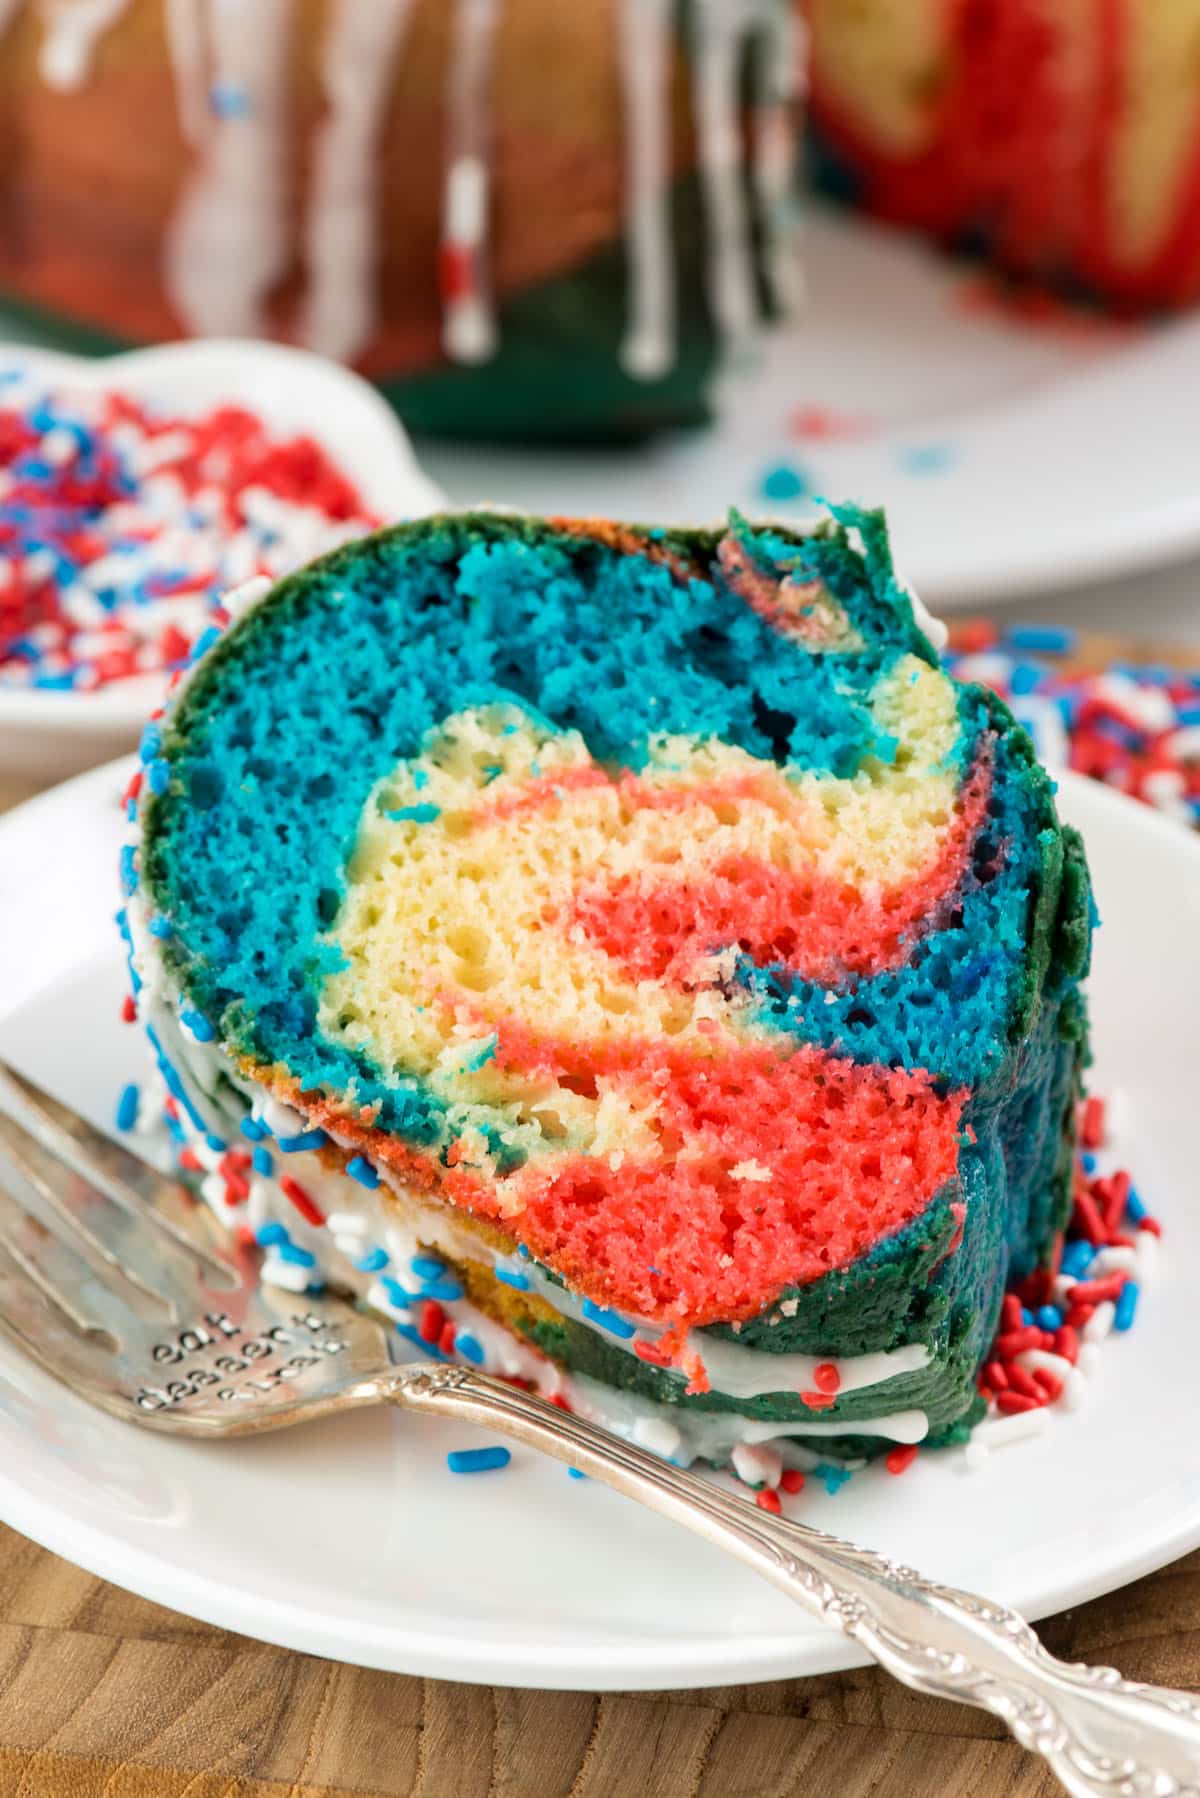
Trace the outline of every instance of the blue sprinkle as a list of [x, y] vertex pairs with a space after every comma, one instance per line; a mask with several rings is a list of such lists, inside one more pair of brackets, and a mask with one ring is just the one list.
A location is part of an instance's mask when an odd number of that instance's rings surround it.
[[482, 1347], [475, 1337], [465, 1332], [457, 1332], [455, 1339], [455, 1347], [458, 1354], [475, 1365], [482, 1365], [484, 1358], [484, 1352]]
[[1021, 1324], [1026, 1327], [1031, 1326], [1034, 1322], [1034, 1318], [1032, 1313], [1028, 1308], [1022, 1307], [1021, 1312]]
[[517, 1252], [518, 1256], [523, 1259], [529, 1259], [530, 1252], [525, 1244], [518, 1244]]
[[828, 1495], [835, 1496], [842, 1485], [848, 1482], [852, 1476], [850, 1470], [827, 1463], [819, 1463], [813, 1470], [815, 1477], [822, 1481]]
[[436, 1281], [447, 1272], [447, 1264], [435, 1256], [417, 1255], [410, 1260], [411, 1271], [424, 1281]]
[[264, 1247], [278, 1247], [290, 1241], [289, 1231], [278, 1221], [268, 1221], [258, 1227], [255, 1233], [257, 1242]]
[[585, 1480], [589, 1477], [579, 1469], [570, 1466], [567, 1470], [569, 1477], [576, 1480]]
[[1120, 1332], [1127, 1331], [1134, 1321], [1140, 1290], [1138, 1283], [1128, 1280], [1121, 1291], [1116, 1303], [1113, 1325], [1114, 1330]]
[[258, 1146], [253, 1150], [252, 1163], [255, 1172], [265, 1178], [270, 1178], [274, 1171], [274, 1164], [273, 1155], [264, 1147]]
[[148, 928], [151, 935], [158, 939], [163, 940], [170, 938], [173, 933], [173, 927], [169, 919], [160, 915], [149, 919]]
[[157, 723], [148, 723], [143, 729], [139, 743], [139, 756], [143, 765], [148, 765], [160, 757], [163, 741], [162, 732]]
[[136, 890], [138, 882], [134, 847], [128, 844], [123, 846], [120, 852], [120, 874], [123, 891], [128, 895], [132, 895]]
[[386, 811], [384, 815], [392, 821], [410, 821], [420, 824], [426, 824], [434, 821], [440, 816], [441, 808], [431, 803], [420, 803], [415, 805]]
[[635, 1326], [627, 1322], [617, 1311], [597, 1306], [591, 1301], [585, 1299], [582, 1306], [582, 1313], [585, 1318], [610, 1332], [621, 1339], [629, 1339], [635, 1335]]
[[417, 1348], [422, 1355], [438, 1361], [445, 1359], [436, 1346], [425, 1342], [415, 1327], [409, 1324], [397, 1322], [393, 1323], [397, 1334]]
[[450, 1279], [423, 1284], [420, 1297], [446, 1303], [454, 1302], [464, 1297], [464, 1288], [458, 1281]]
[[945, 472], [952, 467], [957, 459], [957, 451], [952, 445], [944, 443], [913, 446], [900, 451], [898, 459], [901, 467], [910, 474], [920, 476], [932, 475]]
[[365, 1273], [376, 1273], [387, 1267], [389, 1263], [389, 1256], [382, 1248], [377, 1246], [353, 1263], [356, 1270]]
[[372, 1166], [362, 1156], [356, 1155], [347, 1164], [346, 1171], [355, 1181], [369, 1190], [373, 1190], [379, 1186], [380, 1182], [378, 1175]]
[[1095, 1173], [1097, 1165], [1097, 1156], [1091, 1151], [1084, 1151], [1081, 1156], [1081, 1162], [1084, 1173], [1090, 1176]]
[[1177, 724], [1189, 726], [1200, 724], [1200, 703], [1193, 704], [1183, 703], [1176, 707]]
[[[262, 1122], [250, 1116], [246, 1116], [241, 1121], [239, 1125], [240, 1132], [245, 1138], [254, 1143], [262, 1142], [270, 1133], [266, 1125]], [[185, 1022], [189, 1021], [187, 1014], [181, 1014]]]
[[214, 1133], [208, 1132], [205, 1139], [208, 1148], [215, 1153], [222, 1154], [226, 1149], [227, 1145], [224, 1140]]
[[508, 1270], [497, 1265], [493, 1270], [495, 1278], [500, 1282], [517, 1290], [529, 1290], [530, 1282], [524, 1274]]
[[170, 780], [170, 772], [168, 763], [159, 757], [150, 762], [147, 771], [147, 780], [151, 792], [157, 796], [162, 796], [167, 792]]
[[[214, 1028], [204, 1016], [195, 1009], [187, 1008], [180, 1012], [181, 1022], [188, 1028], [200, 1044], [212, 1041], [216, 1034]], [[247, 1118], [242, 1124], [242, 1132], [255, 1141], [266, 1133], [261, 1126], [253, 1125], [254, 1135], [246, 1126], [254, 1121]]]
[[278, 1244], [276, 1251], [281, 1259], [287, 1262], [302, 1266], [309, 1267], [316, 1265], [316, 1257], [309, 1251], [289, 1241]]
[[287, 1154], [318, 1149], [328, 1142], [328, 1137], [322, 1129], [316, 1128], [296, 1135], [285, 1137], [281, 1136], [277, 1139], [279, 1151]]
[[1077, 646], [1078, 638], [1075, 630], [1064, 626], [1029, 624], [1015, 624], [1004, 631], [1004, 641], [1007, 647], [1023, 653], [1070, 654]]
[[1009, 678], [1010, 691], [1014, 697], [1023, 697], [1036, 693], [1044, 678], [1044, 672], [1035, 663], [1019, 662], [1013, 665]]
[[447, 1456], [447, 1463], [451, 1473], [466, 1474], [505, 1468], [510, 1463], [512, 1455], [507, 1448], [496, 1446], [485, 1448], [450, 1452]]
[[221, 629], [216, 626], [209, 626], [194, 643], [188, 659], [188, 666], [195, 665], [221, 637]]
[[775, 501], [795, 501], [807, 497], [811, 491], [810, 482], [796, 464], [781, 462], [764, 471], [759, 483], [759, 494], [765, 499]]
[[1040, 1307], [1036, 1313], [1036, 1322], [1041, 1329], [1048, 1331], [1056, 1331], [1062, 1326], [1063, 1320], [1062, 1312], [1055, 1306], [1047, 1304]]
[[1144, 1202], [1135, 1188], [1131, 1188], [1127, 1196], [1125, 1208], [1126, 1214], [1133, 1223], [1140, 1223], [1147, 1215], [1147, 1210]]
[[225, 119], [240, 119], [248, 117], [253, 112], [249, 94], [244, 85], [227, 81], [215, 81], [209, 89], [209, 107], [215, 116]]
[[132, 1130], [137, 1120], [139, 1105], [139, 1090], [137, 1084], [131, 1083], [125, 1086], [120, 1094], [116, 1110], [116, 1126], [122, 1133]]
[[381, 1283], [390, 1302], [398, 1308], [407, 1308], [418, 1301], [417, 1296], [409, 1293], [397, 1280], [384, 1274], [381, 1279]]
[[1081, 1238], [1067, 1244], [1064, 1248], [1060, 1264], [1062, 1273], [1076, 1279], [1082, 1278], [1090, 1266], [1096, 1252], [1092, 1245]]

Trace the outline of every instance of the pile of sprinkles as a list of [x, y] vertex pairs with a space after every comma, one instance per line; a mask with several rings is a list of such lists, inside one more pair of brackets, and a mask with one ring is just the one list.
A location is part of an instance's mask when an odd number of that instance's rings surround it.
[[1015, 624], [1003, 629], [986, 618], [952, 622], [944, 666], [959, 680], [980, 682], [998, 691], [1033, 738], [1041, 759], [1053, 772], [1065, 768], [1096, 778], [1190, 826], [1200, 827], [1200, 656], [1154, 662], [1130, 659], [1127, 647], [1116, 640], [1049, 625]]
[[311, 435], [275, 436], [258, 415], [241, 406], [220, 405], [186, 418], [117, 390], [51, 390], [21, 366], [0, 366], [0, 687], [86, 693], [134, 676], [179, 669], [219, 615], [219, 595], [258, 575], [275, 578], [377, 523], [353, 483]]
[[[154, 1135], [164, 1124], [173, 1142], [177, 1166], [197, 1183], [199, 1197], [229, 1215], [238, 1241], [263, 1251], [263, 1280], [298, 1295], [323, 1292], [326, 1266], [341, 1255], [364, 1280], [364, 1300], [416, 1353], [439, 1362], [463, 1361], [572, 1412], [557, 1366], [536, 1356], [537, 1365], [505, 1359], [506, 1332], [474, 1308], [453, 1265], [425, 1248], [398, 1258], [394, 1236], [386, 1248], [361, 1213], [322, 1209], [320, 1154], [330, 1139], [281, 1106], [274, 1104], [270, 1123], [253, 1115], [240, 1122], [240, 1143], [206, 1132], [169, 1060], [161, 1054], [157, 1081], [121, 1089], [114, 1118], [119, 1130]], [[1111, 1151], [1106, 1101], [1092, 1095], [1081, 1106], [1073, 1209], [1050, 1264], [1010, 1288], [977, 1383], [985, 1414], [964, 1437], [966, 1465], [978, 1468], [994, 1449], [1042, 1431], [1054, 1409], [1077, 1409], [1105, 1337], [1127, 1332], [1136, 1321], [1142, 1285], [1154, 1276], [1162, 1228]], [[825, 1460], [805, 1451], [805, 1466], [788, 1465], [770, 1443], [741, 1443], [733, 1448], [726, 1471], [771, 1514], [781, 1514], [785, 1501], [819, 1488], [832, 1497], [869, 1463]], [[496, 1445], [448, 1452], [447, 1471], [462, 1475], [503, 1470], [512, 1460], [509, 1449]], [[295, 1218], [253, 1220], [255, 1184], [275, 1179], [290, 1202]], [[813, 1410], [834, 1400], [840, 1375], [833, 1361], [816, 1366], [805, 1402]], [[923, 1451], [916, 1443], [896, 1443], [877, 1463], [892, 1477], [908, 1472]], [[497, 1277], [514, 1286], [530, 1285], [519, 1266], [496, 1267]], [[369, 1192], [379, 1186], [378, 1177], [364, 1160], [355, 1178]], [[613, 1311], [606, 1326], [632, 1332], [633, 1324]], [[305, 1182], [278, 1170], [282, 1161], [304, 1168]], [[122, 1016], [133, 1023], [137, 1008], [127, 1001]]]

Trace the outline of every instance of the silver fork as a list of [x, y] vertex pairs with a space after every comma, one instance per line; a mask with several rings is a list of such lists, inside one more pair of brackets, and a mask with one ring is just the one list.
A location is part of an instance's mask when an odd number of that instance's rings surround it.
[[260, 1282], [256, 1256], [223, 1238], [205, 1206], [0, 1061], [0, 1243], [0, 1331], [83, 1399], [120, 1418], [159, 1431], [212, 1438], [253, 1434], [380, 1402], [488, 1428], [589, 1474], [738, 1557], [807, 1609], [841, 1630], [904, 1684], [936, 1696], [971, 1703], [998, 1716], [1023, 1746], [1044, 1756], [1070, 1794], [1130, 1798], [1200, 1798], [1200, 1704], [1188, 1693], [1126, 1682], [1115, 1670], [1061, 1662], [1047, 1654], [1024, 1619], [1001, 1605], [934, 1582], [873, 1552], [771, 1513], [536, 1397], [460, 1365], [392, 1363], [386, 1327], [339, 1297], [293, 1295]]

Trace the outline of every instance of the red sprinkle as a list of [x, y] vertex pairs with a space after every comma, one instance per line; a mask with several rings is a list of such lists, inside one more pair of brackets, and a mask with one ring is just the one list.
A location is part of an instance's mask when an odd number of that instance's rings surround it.
[[805, 1483], [805, 1475], [800, 1469], [788, 1468], [783, 1471], [780, 1477], [779, 1486], [786, 1494], [795, 1495], [804, 1489]]
[[1001, 1323], [1005, 1331], [1015, 1331], [1021, 1327], [1021, 1303], [1015, 1294], [1007, 1293], [1002, 1302], [1000, 1316]]
[[1121, 1271], [1095, 1280], [1079, 1281], [1069, 1290], [1072, 1306], [1080, 1304], [1095, 1305], [1106, 1300], [1116, 1301], [1127, 1280], [1127, 1275]]
[[1050, 1370], [1039, 1368], [1033, 1373], [1033, 1380], [1048, 1402], [1053, 1403], [1061, 1396], [1063, 1389], [1063, 1381]]
[[1162, 1232], [1161, 1224], [1155, 1218], [1147, 1216], [1140, 1220], [1137, 1227], [1140, 1231], [1144, 1231], [1161, 1238]]
[[1105, 1140], [1105, 1105], [1103, 1100], [1097, 1096], [1089, 1096], [1084, 1103], [1080, 1127], [1080, 1139], [1083, 1146], [1089, 1150], [1101, 1147]]
[[919, 1451], [917, 1444], [898, 1445], [889, 1451], [885, 1458], [885, 1465], [889, 1474], [898, 1475], [906, 1471], [914, 1463]]
[[447, 1320], [440, 1304], [434, 1300], [425, 1300], [422, 1307], [418, 1325], [418, 1332], [422, 1340], [431, 1344], [439, 1342]]
[[1077, 1224], [1079, 1234], [1085, 1236], [1093, 1244], [1102, 1245], [1108, 1242], [1109, 1231], [1088, 1189], [1080, 1186], [1074, 1196], [1074, 1220]]
[[799, 1395], [802, 1403], [810, 1410], [823, 1410], [832, 1407], [835, 1402], [835, 1397], [833, 1393], [813, 1391], [802, 1391]]
[[840, 1376], [837, 1366], [830, 1362], [823, 1362], [816, 1367], [813, 1374], [814, 1387], [820, 1392], [828, 1394], [836, 1394], [840, 1387]]
[[137, 1016], [136, 1005], [132, 994], [127, 994], [123, 1001], [121, 1012], [122, 1021], [128, 1024], [136, 1022]]
[[1040, 1396], [1035, 1378], [1028, 1370], [1014, 1362], [1007, 1369], [1009, 1385], [1012, 1390], [1026, 1397], [1036, 1399]]
[[1042, 1400], [1028, 1397], [1018, 1392], [1008, 1391], [997, 1394], [996, 1403], [998, 1410], [1004, 1414], [1013, 1414], [1038, 1409]]
[[984, 1377], [989, 1387], [994, 1391], [1004, 1390], [1009, 1386], [1008, 1375], [1004, 1365], [998, 1360], [991, 1360], [984, 1369]]
[[755, 1502], [758, 1507], [778, 1516], [781, 1512], [781, 1503], [777, 1492], [769, 1488], [764, 1488], [755, 1494]]
[[1079, 1344], [1076, 1331], [1070, 1324], [1064, 1323], [1055, 1334], [1055, 1341], [1054, 1352], [1073, 1364], [1077, 1361]]
[[453, 1353], [456, 1336], [456, 1327], [452, 1319], [447, 1319], [443, 1325], [438, 1340], [438, 1348], [447, 1355]]
[[1031, 1325], [1017, 1330], [1006, 1332], [996, 1338], [995, 1353], [1004, 1361], [1009, 1361], [1018, 1354], [1030, 1349], [1041, 1347], [1043, 1333], [1039, 1327]]
[[1094, 1312], [1095, 1306], [1084, 1304], [1071, 1305], [1066, 1314], [1065, 1322], [1068, 1327], [1075, 1331], [1081, 1331], [1090, 1320]]
[[649, 1364], [660, 1367], [665, 1367], [671, 1364], [671, 1354], [657, 1343], [639, 1339], [633, 1343], [634, 1354], [640, 1359]]
[[279, 1183], [281, 1189], [303, 1218], [313, 1226], [322, 1226], [325, 1222], [324, 1215], [304, 1187], [299, 1184], [291, 1175], [281, 1175]]

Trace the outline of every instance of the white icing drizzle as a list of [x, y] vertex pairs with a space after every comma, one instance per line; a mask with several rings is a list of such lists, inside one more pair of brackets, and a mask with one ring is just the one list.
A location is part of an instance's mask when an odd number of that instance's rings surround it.
[[443, 346], [451, 359], [466, 364], [484, 363], [496, 352], [497, 336], [486, 251], [490, 200], [489, 140], [491, 128], [488, 101], [499, 0], [456, 0], [454, 42], [447, 99], [448, 135], [442, 223], [443, 279], [450, 282], [444, 294]]
[[707, 221], [709, 305], [727, 351], [735, 357], [748, 345], [757, 319], [751, 239], [742, 181], [744, 159], [741, 140], [739, 98], [739, 58], [745, 36], [758, 23], [758, 0], [694, 0], [694, 52], [693, 85], [699, 163]]
[[796, 114], [807, 90], [808, 32], [805, 20], [793, 9], [764, 0], [754, 47], [753, 177], [763, 231], [766, 272], [776, 304], [784, 309], [800, 299], [801, 275], [791, 199], [794, 187], [797, 146]]
[[182, 133], [187, 143], [193, 147], [202, 145], [209, 118], [209, 83], [207, 46], [202, 15], [206, 0], [165, 0], [165, 25], [175, 84], [177, 106]]
[[[195, 334], [267, 335], [266, 298], [287, 269], [292, 247], [287, 215], [285, 127], [292, 0], [161, 0], [182, 133], [197, 158], [164, 244], [164, 286], [186, 329]], [[781, 303], [793, 297], [795, 271], [789, 206], [804, 30], [785, 0], [694, 0], [693, 108], [707, 223], [710, 306], [727, 350], [741, 350], [757, 322], [752, 242], [743, 186], [745, 160], [740, 127], [739, 62], [747, 40], [752, 44], [755, 88], [751, 174], [761, 217], [768, 279]], [[308, 346], [347, 361], [364, 351], [376, 327], [377, 170], [392, 75], [415, 0], [336, 0], [323, 42], [321, 76], [329, 111], [317, 134], [302, 237], [310, 283], [297, 333]], [[649, 381], [667, 373], [676, 356], [676, 286], [670, 205], [670, 69], [674, 0], [620, 0], [618, 54], [625, 122], [625, 219], [629, 316], [618, 357], [628, 375]], [[451, 359], [474, 365], [495, 354], [497, 330], [488, 257], [492, 67], [501, 0], [455, 0], [442, 215], [444, 347]], [[98, 42], [126, 13], [132, 0], [37, 0], [45, 31], [39, 65], [46, 84], [63, 91], [78, 89], [88, 78]], [[23, 0], [0, 0], [0, 33], [20, 9]]]
[[[171, 42], [185, 125], [198, 132], [198, 169], [189, 182], [166, 243], [166, 285], [172, 302], [188, 329], [200, 335], [264, 336], [269, 331], [264, 301], [285, 271], [289, 254], [283, 186], [287, 164], [284, 141], [291, 6], [286, 0], [204, 0], [200, 21], [178, 10]], [[202, 80], [208, 99], [202, 128], [196, 95]]]
[[305, 243], [309, 288], [300, 326], [300, 339], [314, 350], [340, 360], [352, 360], [367, 346], [376, 323], [377, 175], [390, 84], [413, 7], [413, 0], [337, 0], [325, 39], [321, 71], [328, 111], [316, 138], [312, 194], [307, 213]]
[[668, 83], [672, 0], [622, 0], [619, 25], [619, 53], [624, 99], [627, 146], [625, 172], [626, 192], [625, 239], [628, 264], [628, 322], [619, 357], [624, 370], [634, 378], [648, 380], [660, 377], [669, 370], [675, 358], [675, 290], [671, 235], [668, 147], [670, 116]]
[[[39, 71], [47, 86], [62, 92], [76, 91], [88, 80], [98, 43], [101, 37], [128, 9], [131, 0], [42, 0], [40, 11], [44, 24], [44, 34], [39, 60]], [[6, 21], [0, 12], [0, 29]]]

